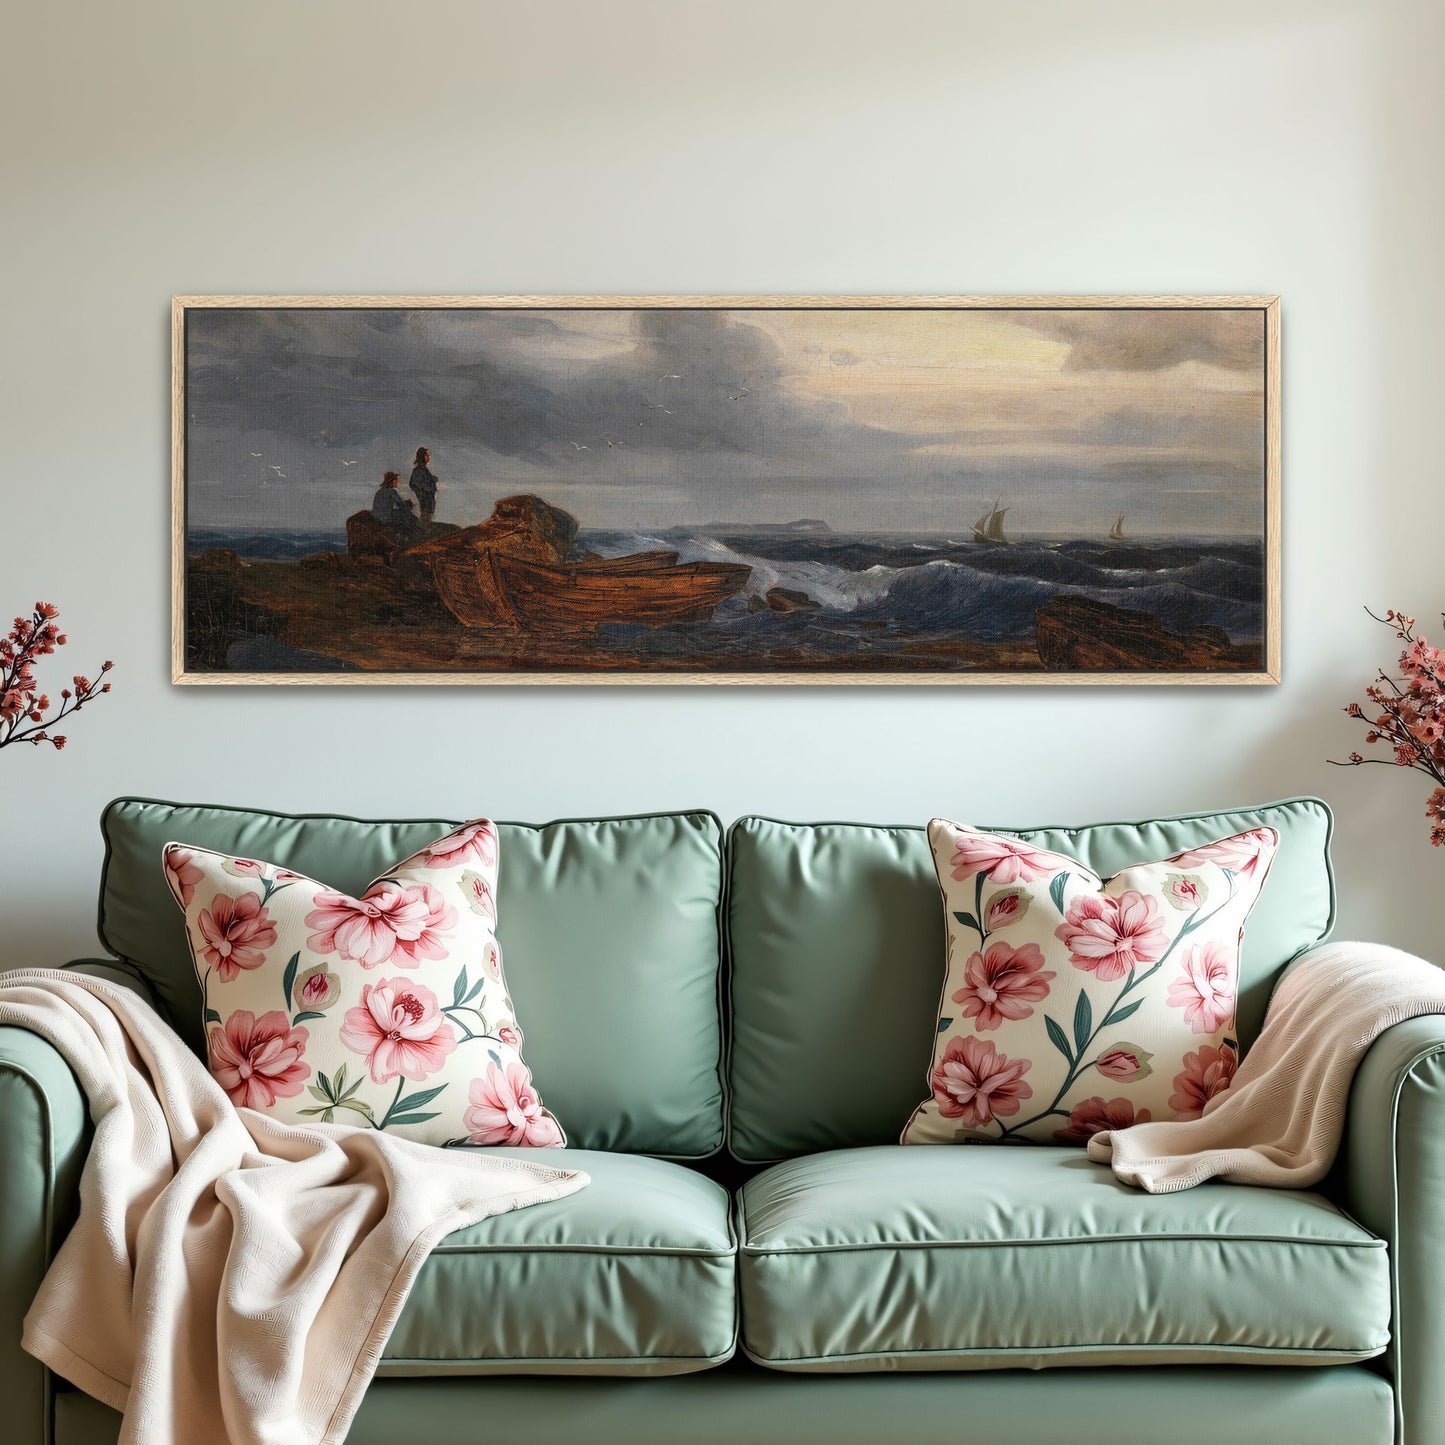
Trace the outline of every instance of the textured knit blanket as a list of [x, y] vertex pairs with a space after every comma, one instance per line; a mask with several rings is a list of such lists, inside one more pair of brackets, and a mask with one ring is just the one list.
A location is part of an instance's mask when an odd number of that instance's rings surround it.
[[1207, 1105], [1201, 1117], [1193, 1121], [1148, 1123], [1093, 1136], [1088, 1145], [1090, 1159], [1110, 1165], [1118, 1178], [1152, 1193], [1178, 1192], [1215, 1177], [1237, 1183], [1303, 1189], [1321, 1180], [1333, 1164], [1342, 1136], [1349, 1093], [1355, 1071], [1372, 1042], [1391, 1026], [1418, 1015], [1445, 1014], [1445, 971], [1399, 950], [1379, 945], [1343, 942], [1320, 945], [1293, 963], [1273, 995], [1260, 1037], [1238, 1068], [1230, 1088]]
[[120, 1445], [308, 1445], [342, 1440], [426, 1254], [444, 1235], [493, 1215], [572, 1193], [587, 1183], [587, 1175], [529, 1162], [419, 1145], [371, 1130], [337, 1125], [288, 1126], [234, 1105], [198, 1060], [149, 1006], [134, 993], [93, 979], [46, 970], [0, 973], [0, 1023], [25, 1028], [49, 1041], [66, 1059], [87, 1097], [95, 1134], [81, 1177], [79, 1216], [47, 1274], [25, 1321], [23, 1348], [85, 1392], [124, 1414]]

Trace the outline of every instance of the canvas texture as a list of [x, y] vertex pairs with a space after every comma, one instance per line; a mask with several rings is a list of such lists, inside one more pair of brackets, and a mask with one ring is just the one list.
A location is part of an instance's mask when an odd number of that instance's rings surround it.
[[283, 867], [172, 842], [163, 850], [166, 880], [185, 917], [187, 938], [201, 990], [209, 1070], [234, 1102], [288, 1123], [333, 1122], [372, 1126], [422, 1143], [561, 1147], [566, 1137], [543, 1104], [521, 1054], [522, 1034], [506, 984], [496, 931], [497, 827], [481, 818], [464, 824], [399, 862], [355, 898]]
[[916, 1109], [900, 1136], [904, 1144], [1022, 1141], [1083, 1146], [1096, 1133], [1147, 1122], [1194, 1119], [1232, 1083], [1238, 1058], [1235, 1014], [1244, 921], [1259, 896], [1278, 846], [1278, 833], [1264, 826], [1185, 850], [1165, 860], [1134, 865], [1104, 880], [1078, 861], [1015, 838], [936, 818], [927, 830], [947, 920], [946, 972], [928, 1078], [929, 1097]]

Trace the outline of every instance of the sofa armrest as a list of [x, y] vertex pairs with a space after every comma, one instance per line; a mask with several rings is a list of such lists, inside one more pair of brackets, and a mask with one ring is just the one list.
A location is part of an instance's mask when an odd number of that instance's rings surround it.
[[[0, 1397], [4, 1402], [4, 1438], [20, 1445], [40, 1445], [51, 1440], [51, 1378], [42, 1365], [21, 1350], [22, 1322], [43, 1276], [73, 1220], [78, 1202], [78, 1182], [89, 1144], [90, 1125], [87, 1102], [67, 1063], [48, 1042], [20, 1027], [0, 1026]], [[148, 994], [142, 982], [111, 962], [87, 961], [69, 967]]]
[[1342, 1147], [1333, 1178], [1335, 1196], [1362, 1224], [1387, 1241], [1392, 1273], [1392, 1343], [1385, 1362], [1393, 1378], [1397, 1417], [1396, 1436], [1401, 1445], [1429, 1445], [1445, 1437], [1445, 1377], [1439, 1365], [1445, 1358], [1445, 1153], [1445, 1015], [1410, 1019], [1387, 1030], [1371, 1046], [1358, 1070], [1351, 1090]]

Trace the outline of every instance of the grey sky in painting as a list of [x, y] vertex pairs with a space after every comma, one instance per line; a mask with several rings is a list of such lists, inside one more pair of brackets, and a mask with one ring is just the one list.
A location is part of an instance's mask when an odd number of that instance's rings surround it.
[[1256, 311], [491, 310], [216, 310], [189, 313], [187, 363], [189, 523], [194, 527], [330, 529], [368, 502], [384, 468], [408, 474], [416, 446], [430, 445], [442, 484], [439, 520], [480, 521], [498, 496], [532, 490], [575, 513], [584, 525], [622, 529], [821, 518], [837, 529], [958, 532], [1001, 495], [1015, 531], [1096, 536], [1123, 511], [1134, 535], [1258, 535], [1263, 519], [1263, 313]]

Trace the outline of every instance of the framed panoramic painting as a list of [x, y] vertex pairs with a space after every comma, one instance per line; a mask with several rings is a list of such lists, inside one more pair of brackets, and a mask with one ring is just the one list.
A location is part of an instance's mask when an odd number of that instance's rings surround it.
[[1276, 297], [871, 297], [176, 297], [173, 315], [173, 655], [175, 680], [187, 683], [731, 682], [966, 683], [1265, 683], [1279, 680], [1279, 307]]

